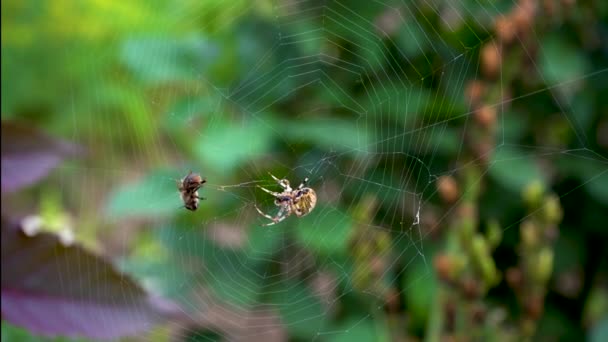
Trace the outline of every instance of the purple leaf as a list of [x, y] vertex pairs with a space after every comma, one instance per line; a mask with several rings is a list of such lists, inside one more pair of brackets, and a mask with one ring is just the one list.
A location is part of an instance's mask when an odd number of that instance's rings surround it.
[[170, 302], [151, 297], [131, 279], [115, 270], [109, 263], [78, 246], [64, 247], [55, 235], [44, 233], [31, 237], [26, 236], [16, 225], [11, 225], [3, 218], [2, 222], [1, 297], [2, 317], [13, 324], [24, 327], [35, 333], [48, 336], [60, 335], [73, 337], [82, 336], [97, 339], [113, 339], [134, 334], [151, 329], [156, 324], [170, 318], [179, 318], [179, 309]]
[[58, 139], [53, 138], [28, 126], [17, 124], [13, 122], [2, 121], [1, 128], [1, 188], [2, 194], [13, 192], [35, 183], [43, 178], [65, 158], [77, 154], [80, 149], [76, 146]]

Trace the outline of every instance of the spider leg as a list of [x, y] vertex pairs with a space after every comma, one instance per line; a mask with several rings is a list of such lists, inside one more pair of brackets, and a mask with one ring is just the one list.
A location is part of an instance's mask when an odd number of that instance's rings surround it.
[[268, 174], [283, 188], [288, 191], [292, 190], [291, 189], [289, 183], [286, 179], [280, 179], [276, 177], [270, 173]]
[[271, 190], [266, 189], [258, 185], [259, 188], [268, 193], [274, 196], [275, 197], [277, 197], [281, 195], [280, 193], [271, 191]]
[[308, 176], [307, 179], [306, 177], [300, 185], [299, 185], [297, 189], [301, 190], [303, 188], [306, 186], [309, 179]]
[[279, 217], [280, 214], [282, 210], [280, 210], [276, 217], [273, 217], [261, 211], [256, 205], [255, 207], [259, 214], [268, 219], [273, 221], [267, 224], [263, 224], [263, 226], [266, 226], [273, 225], [281, 221], [281, 220]]
[[277, 183], [281, 184], [281, 179], [279, 179], [270, 173], [269, 174]]
[[271, 220], [275, 219], [271, 216], [261, 211], [257, 206], [258, 205], [254, 205], [255, 208], [259, 214]]
[[282, 221], [288, 216], [289, 216], [290, 212], [288, 211], [287, 215], [283, 215], [283, 211], [284, 212], [286, 208], [284, 207], [281, 208], [275, 217], [273, 217], [261, 211], [256, 205], [255, 207], [259, 214], [263, 216], [268, 219], [272, 220], [272, 222], [265, 224], [262, 225], [264, 226], [268, 226], [276, 224]]
[[[277, 214], [274, 218], [270, 217], [270, 219], [273, 221], [262, 226], [269, 226], [274, 225], [282, 221], [289, 216], [291, 212], [285, 207], [281, 207], [281, 208]], [[283, 215], [284, 210], [288, 210], [286, 215]]]
[[271, 226], [281, 222], [287, 218], [289, 216], [287, 215], [279, 217], [278, 217], [273, 220], [274, 221], [266, 224], [263, 224], [263, 226]]

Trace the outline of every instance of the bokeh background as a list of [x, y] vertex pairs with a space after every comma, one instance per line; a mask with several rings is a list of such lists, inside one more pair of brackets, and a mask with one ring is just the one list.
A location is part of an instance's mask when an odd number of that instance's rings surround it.
[[[608, 2], [601, 1], [549, 0], [443, 1], [312, 1], [28, 1], [2, 0], [2, 339], [7, 341], [115, 338], [125, 340], [182, 341], [258, 340], [271, 341], [433, 341], [608, 340], [608, 152]], [[289, 179], [294, 186], [307, 177], [320, 198], [312, 213], [267, 228], [253, 206], [274, 215], [274, 200], [256, 186], [279, 190], [268, 173]], [[192, 170], [209, 179], [200, 195], [207, 198], [195, 213], [182, 208], [175, 182]]]

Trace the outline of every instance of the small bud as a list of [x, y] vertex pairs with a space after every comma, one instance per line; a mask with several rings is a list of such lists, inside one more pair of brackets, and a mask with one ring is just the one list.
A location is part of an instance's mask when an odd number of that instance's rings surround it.
[[517, 31], [515, 24], [512, 18], [503, 16], [498, 16], [495, 22], [495, 30], [499, 39], [504, 43], [510, 43], [515, 38]]
[[534, 1], [528, 0], [523, 0], [519, 2], [518, 6], [515, 6], [511, 15], [515, 28], [519, 32], [524, 33], [529, 31], [533, 23], [534, 18], [536, 10], [536, 5]]
[[492, 157], [492, 153], [495, 148], [495, 144], [492, 139], [485, 138], [487, 139], [482, 139], [477, 142], [473, 148], [476, 158], [478, 158], [483, 165], [487, 165], [490, 161]]
[[493, 285], [497, 282], [499, 277], [493, 260], [490, 255], [487, 242], [479, 233], [473, 237], [472, 244], [472, 252], [473, 258], [481, 273], [487, 285]]
[[473, 257], [479, 260], [485, 258], [488, 253], [487, 252], [487, 245], [485, 240], [482, 235], [477, 234], [473, 237], [472, 242], [472, 251]]
[[450, 204], [457, 200], [459, 196], [459, 190], [458, 185], [455, 179], [451, 176], [441, 176], [437, 181], [437, 188], [440, 195], [443, 201]]
[[464, 217], [460, 219], [458, 227], [459, 236], [461, 240], [461, 242], [467, 246], [471, 243], [471, 240], [474, 234], [476, 229], [476, 225], [474, 219], [470, 217]]
[[548, 247], [544, 247], [540, 252], [538, 256], [537, 272], [536, 277], [540, 283], [544, 285], [549, 279], [552, 273], [553, 267], [553, 251]]
[[555, 194], [551, 194], [545, 198], [545, 202], [543, 208], [543, 214], [545, 221], [554, 224], [558, 223], [562, 220], [563, 214], [559, 199]]
[[545, 190], [543, 183], [539, 180], [535, 180], [526, 186], [523, 192], [523, 199], [525, 203], [529, 208], [533, 210], [539, 207], [542, 202], [543, 197]]
[[543, 2], [542, 0], [544, 11], [548, 16], [554, 17], [556, 14], [556, 7], [555, 1], [551, 0], [544, 0]]
[[497, 113], [496, 107], [487, 105], [484, 105], [477, 109], [474, 114], [474, 117], [477, 123], [482, 127], [488, 130], [494, 129], [496, 121]]
[[387, 264], [383, 257], [375, 256], [371, 258], [370, 265], [370, 270], [371, 274], [375, 277], [378, 277], [385, 273], [387, 266]]
[[472, 203], [463, 203], [457, 210], [458, 216], [463, 218], [472, 219], [476, 217], [477, 217], [477, 210], [474, 204]]
[[529, 298], [525, 301], [524, 305], [526, 310], [527, 315], [534, 320], [538, 320], [541, 316], [543, 312], [543, 300], [538, 295], [534, 295]]
[[387, 311], [392, 312], [390, 313], [395, 313], [399, 311], [401, 300], [399, 291], [398, 291], [393, 287], [391, 287], [387, 292], [385, 296], [385, 303]]
[[465, 91], [465, 95], [469, 102], [472, 106], [476, 106], [481, 100], [485, 93], [486, 88], [483, 82], [479, 80], [471, 80], [468, 84]]
[[523, 278], [522, 273], [520, 269], [515, 267], [512, 267], [506, 270], [506, 280], [510, 287], [516, 290], [521, 288], [521, 286], [523, 282]]
[[356, 288], [361, 289], [365, 288], [368, 284], [369, 280], [369, 273], [364, 270], [363, 267], [355, 267], [354, 271], [353, 272], [353, 284]]
[[479, 297], [482, 291], [481, 287], [479, 282], [471, 278], [467, 278], [462, 281], [461, 286], [463, 293], [467, 299], [475, 299]]
[[391, 240], [390, 235], [383, 231], [379, 231], [379, 235], [377, 238], [377, 245], [376, 243], [379, 253], [383, 253], [387, 251], [391, 248]]
[[485, 44], [481, 51], [481, 60], [482, 70], [486, 76], [492, 78], [496, 77], [501, 67], [502, 61], [502, 55], [498, 45], [494, 42], [490, 42]]
[[487, 234], [487, 238], [490, 248], [493, 250], [499, 245], [502, 239], [502, 230], [499, 224], [496, 220], [492, 220], [488, 223]]
[[526, 220], [521, 224], [520, 228], [520, 232], [521, 238], [523, 245], [528, 248], [536, 246], [539, 242], [539, 238], [536, 226], [532, 221]]
[[461, 254], [457, 254], [452, 256], [452, 273], [456, 276], [460, 275], [463, 270], [464, 270], [467, 263], [467, 258], [465, 255]]
[[355, 249], [355, 256], [360, 259], [365, 259], [369, 257], [373, 251], [373, 248], [367, 243], [362, 243], [357, 247]]
[[443, 254], [439, 254], [434, 257], [433, 262], [434, 267], [439, 279], [448, 282], [452, 281], [453, 272], [453, 264], [452, 259], [449, 255]]

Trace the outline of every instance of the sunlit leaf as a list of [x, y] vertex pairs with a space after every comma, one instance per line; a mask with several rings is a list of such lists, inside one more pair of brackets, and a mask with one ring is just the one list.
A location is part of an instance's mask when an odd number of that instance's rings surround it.
[[316, 145], [330, 151], [343, 151], [350, 152], [354, 154], [363, 154], [367, 151], [372, 140], [371, 134], [368, 127], [364, 124], [353, 121], [349, 121], [334, 119], [316, 119], [310, 120], [285, 121], [280, 126], [283, 136], [293, 142], [305, 142]]
[[193, 80], [206, 70], [219, 53], [219, 48], [213, 43], [200, 36], [192, 35], [187, 37], [175, 39], [157, 37], [133, 38], [126, 41], [123, 46], [121, 57], [126, 66], [135, 74], [147, 82], [154, 83], [172, 81]]
[[181, 201], [177, 186], [177, 181], [186, 174], [182, 175], [168, 171], [156, 171], [146, 176], [142, 179], [131, 184], [120, 186], [110, 194], [109, 199], [106, 205], [105, 214], [112, 219], [135, 217], [153, 218], [167, 216], [179, 210], [183, 210], [183, 204]]
[[222, 123], [205, 130], [201, 135], [196, 145], [195, 151], [199, 157], [208, 167], [220, 172], [229, 172], [233, 170], [241, 163], [248, 160], [252, 160], [259, 156], [270, 148], [273, 133], [270, 127], [258, 121], [248, 121], [240, 125], [233, 123]]
[[353, 222], [351, 217], [343, 213], [333, 209], [324, 209], [318, 206], [313, 212], [306, 216], [299, 219], [297, 231], [297, 235], [304, 246], [324, 255], [335, 254], [344, 254], [346, 251]]

